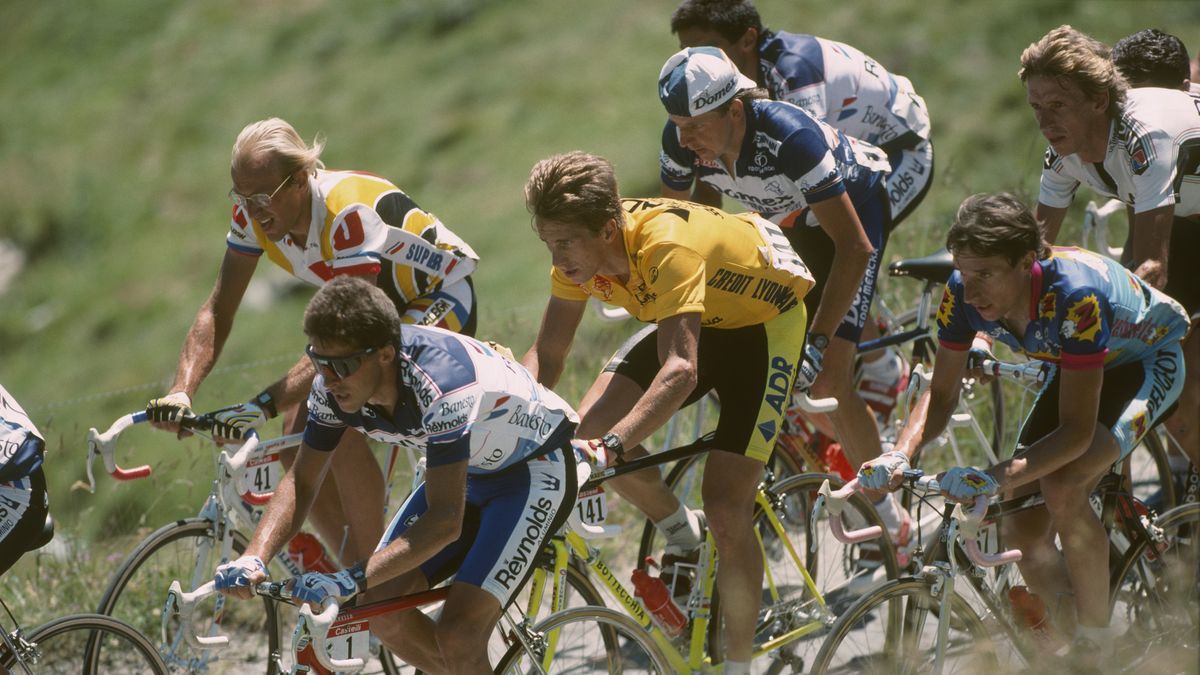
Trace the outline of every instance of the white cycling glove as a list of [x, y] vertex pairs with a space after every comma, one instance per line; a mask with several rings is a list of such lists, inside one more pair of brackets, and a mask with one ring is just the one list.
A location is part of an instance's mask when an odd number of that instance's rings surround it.
[[955, 501], [962, 503], [971, 503], [979, 496], [991, 496], [997, 493], [999, 489], [999, 483], [984, 471], [971, 467], [953, 467], [945, 473], [941, 479], [940, 483], [943, 494]]
[[218, 592], [238, 587], [249, 587], [253, 581], [252, 577], [256, 572], [260, 572], [269, 579], [269, 572], [260, 557], [245, 555], [233, 561], [219, 566], [214, 577], [215, 587]]
[[178, 423], [185, 417], [193, 416], [190, 398], [185, 392], [180, 391], [171, 393], [163, 397], [153, 399], [148, 402], [146, 409], [149, 420], [155, 423]]
[[249, 430], [256, 430], [265, 425], [269, 417], [266, 411], [253, 401], [220, 409], [207, 414], [213, 418], [212, 432], [214, 436], [232, 440], [242, 440]]
[[816, 347], [810, 342], [806, 342], [803, 352], [803, 357], [796, 374], [794, 389], [807, 393], [821, 372], [823, 359], [823, 349]]
[[892, 477], [898, 471], [906, 471], [911, 468], [908, 457], [900, 451], [892, 451], [885, 453], [874, 459], [862, 464], [858, 473], [858, 481], [862, 487], [873, 490], [882, 490], [889, 489]]
[[327, 599], [334, 599], [341, 603], [366, 589], [366, 579], [363, 565], [359, 563], [349, 568], [333, 573], [309, 572], [294, 578], [292, 588], [293, 597], [297, 600], [323, 606]]

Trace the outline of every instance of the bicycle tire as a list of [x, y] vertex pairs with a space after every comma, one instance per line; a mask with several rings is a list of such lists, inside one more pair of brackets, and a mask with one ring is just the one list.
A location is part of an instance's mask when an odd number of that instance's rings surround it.
[[1166, 548], [1147, 555], [1150, 542], [1144, 537], [1137, 537], [1113, 571], [1111, 587], [1112, 623], [1126, 635], [1118, 643], [1117, 657], [1124, 663], [1135, 662], [1139, 672], [1176, 672], [1194, 667], [1200, 648], [1200, 533], [1200, 503], [1185, 503], [1155, 518], [1152, 523], [1162, 531]]
[[547, 673], [560, 673], [603, 672], [634, 675], [642, 673], [666, 674], [674, 672], [644, 627], [624, 614], [607, 608], [581, 607], [568, 609], [552, 614], [533, 628], [534, 636], [541, 639], [534, 646], [534, 653], [530, 653], [522, 643], [514, 644], [499, 662], [494, 672], [509, 675], [540, 672], [539, 668], [545, 665], [545, 634], [551, 631], [559, 631]]
[[[165, 675], [169, 672], [154, 646], [146, 637], [124, 622], [100, 614], [76, 614], [52, 620], [35, 628], [25, 636], [26, 640], [36, 645], [41, 654], [37, 665], [32, 667], [36, 673], [58, 673], [76, 675], [105, 675], [109, 673], [151, 673], [155, 675]], [[15, 655], [4, 652], [0, 644], [0, 663], [7, 671], [22, 672]]]
[[[149, 535], [131, 552], [112, 575], [97, 609], [99, 614], [115, 617], [150, 635], [159, 635], [162, 607], [170, 581], [177, 580], [186, 585], [192, 582], [198, 565], [211, 575], [218, 563], [220, 542], [210, 521], [200, 518], [189, 518], [165, 525]], [[261, 669], [270, 675], [280, 672], [282, 658], [278, 616], [273, 602], [265, 597], [258, 601], [225, 601], [223, 596], [215, 595], [201, 607], [223, 607], [221, 633], [229, 636], [231, 642], [225, 649], [198, 651], [188, 646], [176, 631], [168, 635], [169, 643], [157, 645], [164, 663], [183, 672], [223, 672], [223, 668], [245, 669], [256, 659], [265, 659]], [[241, 555], [248, 544], [244, 536], [235, 530], [233, 534], [233, 555]], [[213, 548], [207, 562], [197, 558], [204, 542], [212, 542]], [[211, 612], [201, 612], [205, 616], [211, 616]]]
[[1156, 430], [1150, 430], [1131, 452], [1129, 459], [1131, 470], [1131, 494], [1163, 515], [1179, 504], [1179, 497], [1176, 493], [1174, 478], [1169, 459], [1169, 454]]
[[[874, 673], [887, 674], [927, 672], [934, 661], [934, 654], [925, 650], [936, 645], [938, 599], [931, 594], [932, 582], [909, 577], [889, 582], [862, 596], [841, 615], [833, 625], [812, 666], [812, 673]], [[999, 663], [987, 629], [979, 616], [961, 595], [955, 593], [951, 598], [950, 644], [946, 654], [945, 672], [998, 672]], [[857, 645], [870, 641], [872, 646], [865, 649]], [[871, 625], [886, 622], [883, 626]]]

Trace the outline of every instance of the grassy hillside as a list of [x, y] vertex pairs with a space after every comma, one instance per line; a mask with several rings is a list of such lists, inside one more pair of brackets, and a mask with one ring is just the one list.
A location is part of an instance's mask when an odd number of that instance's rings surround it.
[[[15, 242], [28, 259], [15, 285], [0, 296], [0, 378], [50, 436], [53, 503], [63, 527], [85, 523], [86, 536], [122, 531], [194, 512], [207, 483], [209, 452], [197, 442], [180, 447], [162, 434], [132, 434], [130, 461], [161, 461], [156, 477], [140, 488], [103, 481], [97, 498], [68, 488], [83, 475], [83, 431], [140, 406], [169, 382], [184, 333], [215, 278], [228, 216], [228, 152], [234, 136], [248, 122], [276, 114], [291, 121], [307, 139], [324, 133], [328, 166], [368, 170], [390, 177], [480, 251], [481, 332], [524, 351], [533, 336], [546, 292], [547, 254], [530, 230], [520, 191], [532, 163], [550, 153], [581, 148], [613, 159], [625, 194], [657, 193], [657, 144], [664, 116], [654, 93], [658, 68], [677, 47], [666, 22], [675, 2], [662, 0], [532, 1], [183, 2], [46, 0], [0, 4], [0, 239]], [[762, 0], [759, 7], [770, 26], [848, 41], [912, 80], [932, 111], [937, 158], [936, 186], [887, 252], [892, 259], [934, 250], [957, 203], [969, 192], [1001, 189], [1034, 192], [1043, 146], [1015, 75], [1020, 49], [1054, 26], [1068, 22], [1108, 42], [1143, 27], [1160, 25], [1200, 48], [1200, 2], [961, 2], [945, 0], [829, 3], [812, 0]], [[200, 410], [245, 399], [278, 375], [301, 353], [300, 317], [305, 293], [259, 308], [244, 308], [220, 364], [195, 401]], [[609, 351], [628, 330], [587, 320], [563, 393], [575, 400]]]

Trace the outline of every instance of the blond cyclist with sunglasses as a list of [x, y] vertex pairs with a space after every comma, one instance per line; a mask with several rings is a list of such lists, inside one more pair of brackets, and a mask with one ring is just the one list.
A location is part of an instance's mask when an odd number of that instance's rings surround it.
[[[384, 290], [405, 323], [436, 326], [471, 335], [475, 328], [476, 306], [471, 277], [479, 256], [432, 214], [419, 208], [407, 194], [385, 179], [363, 172], [326, 170], [319, 157], [325, 144], [318, 138], [310, 148], [288, 122], [274, 117], [245, 126], [233, 145], [231, 167], [233, 209], [226, 250], [212, 293], [198, 312], [184, 342], [173, 383], [167, 395], [151, 400], [146, 409], [154, 426], [181, 434], [178, 420], [191, 412], [191, 399], [213, 366], [230, 332], [236, 311], [263, 255], [301, 281], [320, 287], [339, 275], [363, 276]], [[314, 504], [312, 521], [327, 543], [342, 544], [343, 558], [355, 561], [370, 553], [383, 530], [384, 481], [379, 467], [362, 436], [347, 435]], [[309, 359], [301, 359], [282, 377], [249, 402], [214, 412], [218, 435], [233, 440], [283, 413], [285, 431], [302, 430], [305, 417], [302, 406], [316, 371]], [[282, 458], [289, 466], [295, 456], [293, 451]]]

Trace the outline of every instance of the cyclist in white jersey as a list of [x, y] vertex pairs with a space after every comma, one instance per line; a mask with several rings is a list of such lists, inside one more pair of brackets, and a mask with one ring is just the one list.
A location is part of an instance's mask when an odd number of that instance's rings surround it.
[[17, 401], [4, 387], [0, 385], [0, 576], [6, 571], [26, 552], [36, 546], [47, 520], [48, 500], [43, 465], [45, 446], [43, 437]]
[[[319, 138], [310, 148], [287, 121], [275, 117], [245, 126], [234, 143], [231, 164], [233, 210], [226, 250], [212, 293], [198, 312], [181, 351], [174, 381], [167, 395], [150, 401], [146, 409], [154, 426], [178, 432], [178, 417], [191, 411], [191, 399], [212, 368], [230, 332], [238, 307], [263, 256], [304, 282], [319, 286], [340, 275], [366, 276], [385, 290], [406, 323], [430, 324], [470, 333], [474, 329], [475, 303], [470, 277], [478, 258], [473, 251], [433, 215], [419, 208], [408, 195], [383, 178], [362, 172], [326, 171], [320, 157], [324, 144]], [[358, 560], [369, 553], [383, 530], [384, 481], [381, 469], [364, 440], [352, 434], [338, 455], [314, 510], [314, 524], [327, 543], [336, 546], [345, 541], [343, 556]], [[285, 431], [298, 432], [304, 423], [303, 403], [316, 371], [305, 358], [247, 403], [216, 411], [217, 435], [232, 439], [282, 413]], [[292, 462], [294, 450], [283, 454], [284, 464]]]
[[577, 495], [576, 455], [571, 443], [579, 416], [560, 397], [537, 383], [528, 370], [487, 344], [439, 328], [401, 325], [395, 308], [383, 292], [363, 279], [337, 278], [318, 291], [305, 311], [304, 328], [310, 342], [306, 353], [319, 373], [313, 383], [303, 441], [298, 456], [277, 489], [243, 557], [217, 569], [217, 589], [242, 598], [251, 597], [251, 586], [267, 577], [263, 561], [271, 559], [299, 529], [343, 436], [352, 435], [411, 446], [426, 453], [425, 481], [398, 511], [375, 550], [337, 573], [307, 573], [293, 580], [293, 591], [298, 599], [318, 605], [330, 598], [344, 600], [387, 583], [377, 596], [420, 592], [453, 575], [451, 592], [436, 622], [416, 609], [372, 619], [372, 629], [399, 657], [426, 672], [491, 672], [485, 647], [502, 610], [532, 571], [532, 562], [546, 539], [564, 523]]
[[[1195, 322], [1200, 316], [1200, 277], [1184, 267], [1200, 257], [1200, 98], [1183, 91], [1152, 87], [1130, 89], [1110, 58], [1109, 48], [1069, 26], [1061, 26], [1028, 47], [1022, 55], [1020, 75], [1041, 130], [1049, 142], [1041, 177], [1037, 217], [1045, 226], [1047, 239], [1053, 243], [1077, 188], [1083, 183], [1097, 194], [1126, 203], [1131, 230], [1128, 265], [1141, 277], [1181, 303]], [[1189, 392], [1182, 399], [1178, 416], [1192, 426], [1200, 415], [1195, 382], [1189, 382]], [[1200, 343], [1194, 329], [1183, 347], [1190, 363], [1195, 363]], [[1200, 444], [1193, 439], [1182, 446], [1192, 454], [1192, 462], [1200, 461]], [[1185, 435], [1195, 439], [1196, 429], [1183, 429]]]

